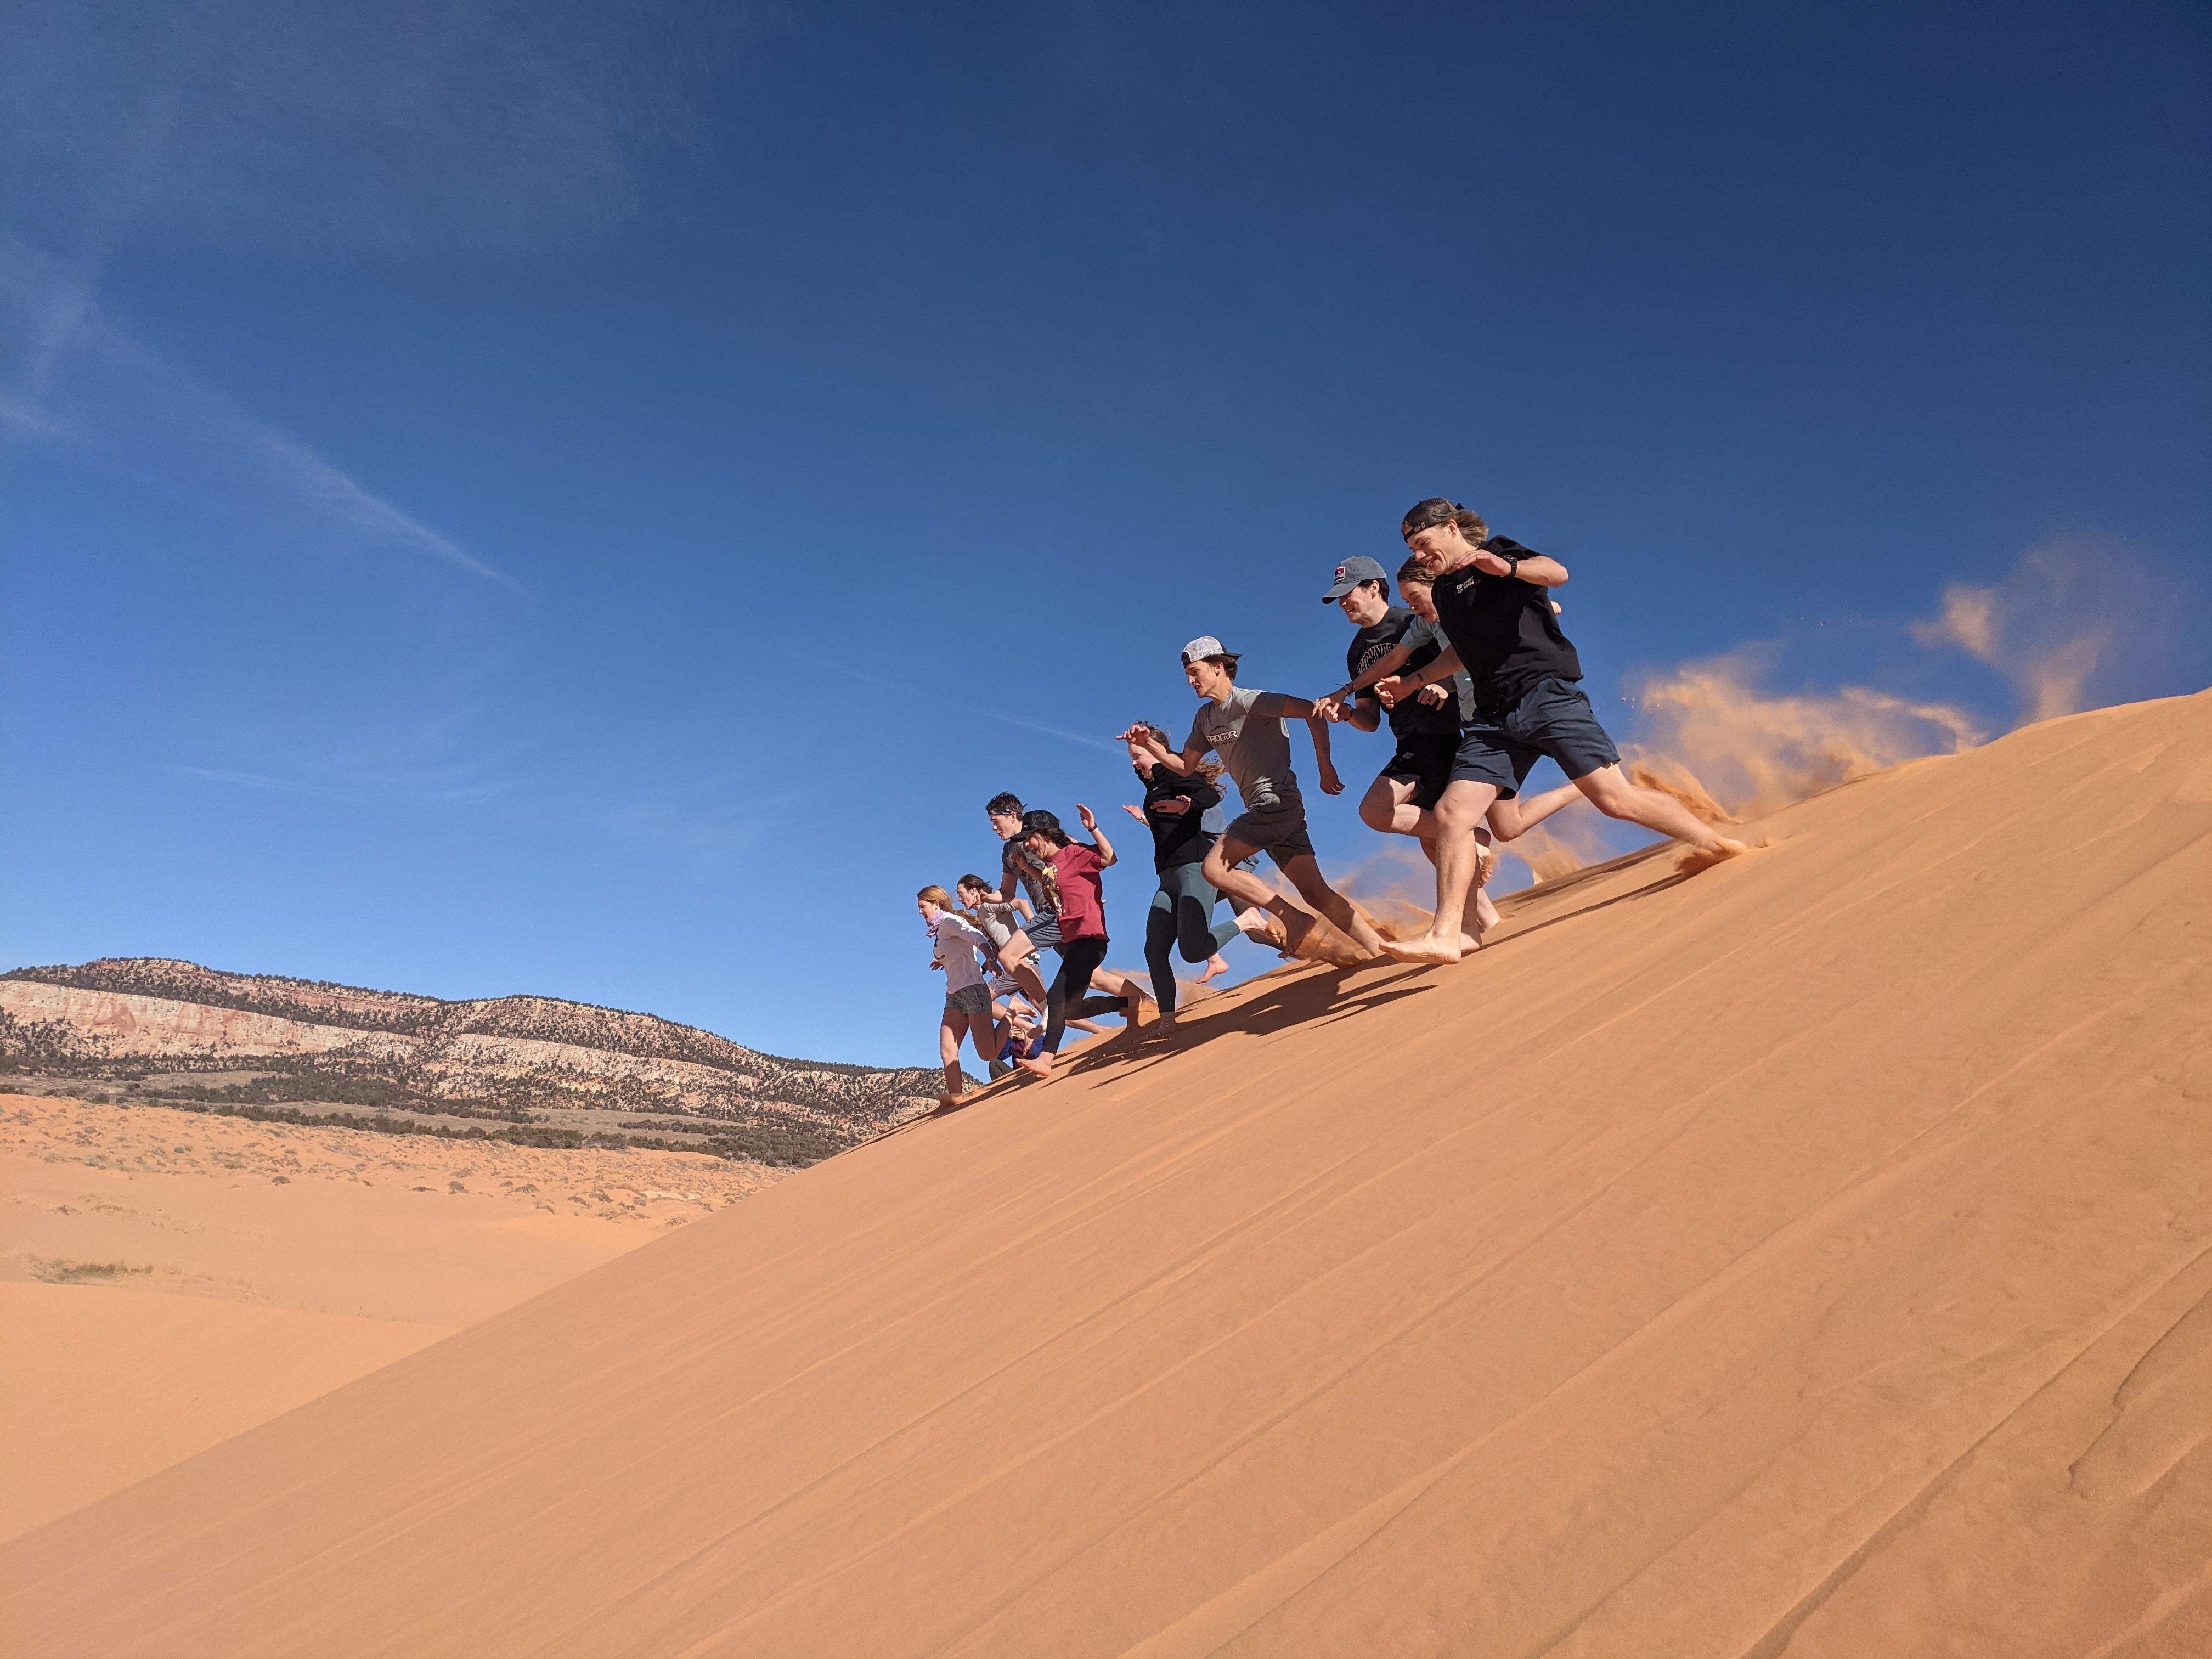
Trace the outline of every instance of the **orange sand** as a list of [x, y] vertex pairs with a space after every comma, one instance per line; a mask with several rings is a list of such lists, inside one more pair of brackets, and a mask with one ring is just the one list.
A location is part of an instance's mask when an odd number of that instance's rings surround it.
[[1194, 1006], [1183, 1040], [1079, 1056], [1050, 1086], [1008, 1089], [828, 1162], [0, 1549], [0, 1623], [18, 1655], [1098, 1655], [2147, 1656], [2212, 1650], [2212, 696], [2079, 715], [1840, 788], [1747, 828], [1767, 849], [1683, 880], [1656, 848], [1516, 898], [1492, 945], [1458, 968], [1286, 969]]
[[768, 1184], [772, 1172], [696, 1155], [552, 1150], [275, 1125], [167, 1109], [0, 1096], [0, 1532], [9, 1538], [198, 1452]]

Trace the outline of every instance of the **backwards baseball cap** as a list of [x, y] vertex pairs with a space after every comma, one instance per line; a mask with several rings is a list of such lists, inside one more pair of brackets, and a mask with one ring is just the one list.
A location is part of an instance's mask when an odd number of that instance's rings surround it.
[[1227, 651], [1218, 639], [1212, 636], [1200, 636], [1187, 643], [1180, 653], [1184, 665], [1204, 658], [1222, 657], [1236, 662], [1242, 654]]
[[1371, 557], [1355, 556], [1337, 565], [1333, 574], [1333, 584], [1323, 598], [1323, 603], [1334, 603], [1362, 581], [1383, 580], [1387, 590], [1388, 574], [1379, 562]]

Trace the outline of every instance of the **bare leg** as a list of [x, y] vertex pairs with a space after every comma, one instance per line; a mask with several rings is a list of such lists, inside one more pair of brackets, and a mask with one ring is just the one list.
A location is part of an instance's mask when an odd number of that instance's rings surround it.
[[1496, 794], [1496, 786], [1460, 779], [1449, 784], [1434, 810], [1439, 830], [1434, 840], [1437, 874], [1437, 902], [1429, 933], [1413, 939], [1382, 943], [1382, 949], [1397, 959], [1428, 963], [1456, 963], [1463, 957], [1462, 926], [1467, 896], [1476, 866], [1473, 832]]
[[1017, 929], [1000, 952], [999, 960], [1015, 977], [1024, 994], [1036, 1007], [1042, 1008], [1048, 992], [1036, 964], [1036, 948], [1025, 933]]
[[1268, 883], [1256, 874], [1235, 866], [1258, 849], [1224, 835], [1207, 854], [1200, 872], [1205, 881], [1243, 907], [1262, 911], [1273, 917], [1284, 928], [1285, 945], [1294, 945], [1313, 925], [1313, 917], [1275, 891]]
[[1575, 786], [1606, 816], [1637, 823], [1686, 843], [1692, 851], [1684, 858], [1685, 870], [1700, 869], [1748, 850], [1742, 843], [1721, 836], [1671, 795], [1630, 783], [1616, 763], [1573, 780]]
[[1102, 967], [1092, 973], [1090, 983], [1092, 989], [1108, 995], [1121, 997], [1124, 1002], [1125, 1035], [1133, 1036], [1142, 1022], [1144, 1002], [1152, 996], [1135, 976], [1120, 971]]
[[987, 1069], [997, 1055], [1001, 1041], [998, 1033], [998, 1025], [988, 1011], [982, 1013], [969, 1015], [969, 1034], [976, 1053]]
[[964, 1091], [964, 1081], [958, 1059], [960, 1040], [968, 1024], [969, 1016], [948, 1006], [944, 1009], [940, 1024], [939, 1045], [944, 1081], [939, 1098], [940, 1104], [949, 1104], [957, 1101]]
[[1413, 803], [1418, 786], [1409, 781], [1378, 775], [1358, 805], [1362, 821], [1379, 832], [1403, 834], [1427, 841], [1433, 839], [1436, 828], [1433, 814]]
[[1306, 902], [1371, 955], [1380, 954], [1383, 941], [1352, 905], [1327, 884], [1312, 854], [1301, 854], [1292, 858], [1282, 869]]
[[1584, 793], [1576, 783], [1570, 782], [1532, 796], [1494, 802], [1486, 814], [1489, 829], [1498, 842], [1510, 842]]

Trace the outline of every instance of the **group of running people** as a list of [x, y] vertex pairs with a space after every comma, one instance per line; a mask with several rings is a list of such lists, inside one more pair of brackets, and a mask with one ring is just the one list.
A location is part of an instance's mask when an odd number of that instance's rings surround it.
[[[1352, 957], [1457, 963], [1498, 919], [1485, 890], [1498, 842], [1511, 841], [1579, 796], [1603, 812], [1688, 843], [1680, 867], [1692, 871], [1743, 852], [1668, 794], [1632, 783], [1579, 684], [1583, 670], [1550, 592], [1569, 579], [1561, 563], [1490, 531], [1480, 514], [1440, 496], [1418, 502], [1400, 525], [1408, 556], [1395, 574], [1401, 604], [1390, 601], [1390, 576], [1375, 559], [1354, 556], [1335, 567], [1326, 594], [1354, 627], [1344, 685], [1314, 701], [1237, 684], [1240, 654], [1205, 635], [1182, 647], [1182, 671], [1200, 707], [1179, 750], [1159, 726], [1140, 721], [1121, 733], [1145, 797], [1126, 809], [1151, 830], [1159, 884], [1147, 916], [1146, 953], [1151, 987], [1108, 968], [1101, 872], [1118, 858], [1088, 806], [1076, 808], [1087, 842], [1072, 839], [1055, 816], [1002, 793], [985, 808], [1003, 846], [998, 879], [963, 875], [953, 895], [926, 886], [917, 898], [946, 981], [940, 1043], [948, 1103], [963, 1092], [960, 1045], [969, 1039], [995, 1078], [1012, 1067], [1048, 1078], [1066, 1027], [1119, 1012], [1135, 1034], [1149, 994], [1155, 1034], [1174, 1030], [1177, 988], [1172, 957], [1207, 964], [1200, 983], [1226, 969], [1219, 951], [1241, 933], [1295, 956], [1323, 917], [1347, 942]], [[1396, 748], [1358, 805], [1368, 826], [1417, 839], [1436, 871], [1437, 902], [1426, 933], [1389, 940], [1321, 874], [1291, 757], [1290, 720], [1306, 724], [1323, 793], [1343, 793], [1329, 753], [1331, 724], [1372, 731], [1388, 720]], [[1525, 800], [1519, 790], [1536, 761], [1550, 757], [1570, 781]], [[1219, 776], [1234, 780], [1243, 810], [1224, 823]], [[1256, 872], [1265, 853], [1309, 910]], [[1042, 946], [1059, 957], [1049, 984], [1038, 964]], [[1224, 898], [1235, 914], [1214, 920]]]

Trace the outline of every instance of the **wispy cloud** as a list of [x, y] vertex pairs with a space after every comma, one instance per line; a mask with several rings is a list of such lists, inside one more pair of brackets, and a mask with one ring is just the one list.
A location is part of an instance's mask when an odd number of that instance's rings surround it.
[[101, 313], [80, 278], [19, 246], [0, 246], [0, 315], [6, 319], [15, 384], [0, 386], [0, 439], [70, 447], [137, 477], [326, 545], [395, 552], [433, 560], [520, 592], [516, 580], [370, 489], [311, 446], [239, 406], [230, 397], [149, 349]]
[[118, 235], [179, 234], [208, 240], [404, 252], [426, 246], [507, 251], [600, 230], [641, 211], [642, 168], [653, 156], [695, 141], [712, 78], [752, 9], [663, 0], [606, 4], [570, 0], [450, 0], [428, 7], [392, 0], [306, 6], [286, 0], [18, 0], [0, 13], [0, 191], [76, 249]]
[[181, 765], [172, 769], [179, 773], [208, 781], [264, 790], [295, 793], [325, 794], [331, 792], [308, 784], [242, 771]]

